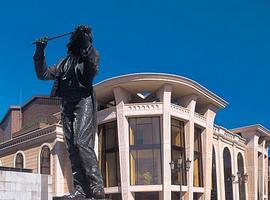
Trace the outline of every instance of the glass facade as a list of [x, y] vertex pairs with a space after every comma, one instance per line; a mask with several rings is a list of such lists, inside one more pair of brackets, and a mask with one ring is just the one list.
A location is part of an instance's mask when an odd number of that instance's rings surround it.
[[197, 193], [193, 193], [193, 200], [200, 200], [201, 194]]
[[40, 173], [43, 174], [48, 174], [49, 176], [50, 172], [50, 157], [51, 153], [49, 147], [47, 146], [43, 146], [41, 151], [40, 158]]
[[24, 162], [24, 158], [22, 154], [20, 153], [19, 152], [16, 156], [15, 161], [15, 168], [20, 168], [20, 169], [24, 168], [24, 164], [23, 166]]
[[121, 193], [118, 193], [114, 194], [107, 194], [106, 197], [107, 198], [111, 200], [122, 200], [122, 198]]
[[[171, 118], [171, 160], [177, 163], [179, 157], [180, 157], [184, 160], [186, 160], [185, 149], [185, 137], [184, 126], [184, 122]], [[187, 179], [185, 170], [181, 170], [181, 172], [174, 173], [173, 172], [171, 176], [172, 178], [171, 182], [175, 185], [180, 185], [180, 180], [182, 185], [186, 185], [187, 183]]]
[[161, 174], [161, 150], [160, 117], [151, 117], [147, 118], [129, 118], [129, 135], [130, 157], [130, 185], [147, 185], [160, 184], [162, 183]]
[[203, 187], [203, 174], [202, 157], [202, 149], [201, 134], [202, 130], [200, 128], [196, 127], [194, 129], [194, 159], [193, 178], [193, 183], [194, 187]]
[[158, 200], [159, 198], [159, 192], [137, 192], [136, 191], [134, 200]]
[[171, 200], [179, 200], [180, 198], [180, 192], [171, 192]]
[[99, 126], [99, 131], [98, 135], [99, 141], [99, 165], [102, 173], [104, 185], [105, 187], [109, 187], [120, 186], [121, 181], [120, 180], [120, 173], [119, 160], [118, 139], [117, 125], [116, 121], [108, 123], [100, 125]]

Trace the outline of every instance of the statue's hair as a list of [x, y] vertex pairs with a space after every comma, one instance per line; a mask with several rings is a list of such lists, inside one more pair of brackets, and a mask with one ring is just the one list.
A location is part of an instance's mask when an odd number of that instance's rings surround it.
[[86, 33], [88, 35], [89, 35], [90, 42], [92, 43], [92, 35], [91, 28], [87, 26], [83, 25], [79, 25], [81, 26], [76, 27], [70, 38], [70, 40], [68, 44], [67, 45], [69, 55], [71, 53], [75, 54], [79, 53], [80, 47], [81, 43], [82, 35]]

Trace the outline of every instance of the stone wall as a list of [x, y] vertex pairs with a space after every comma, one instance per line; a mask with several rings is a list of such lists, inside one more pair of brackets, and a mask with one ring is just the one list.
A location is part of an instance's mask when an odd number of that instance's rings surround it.
[[52, 185], [51, 176], [38, 174], [18, 172], [4, 171], [0, 171], [0, 200], [52, 200]]

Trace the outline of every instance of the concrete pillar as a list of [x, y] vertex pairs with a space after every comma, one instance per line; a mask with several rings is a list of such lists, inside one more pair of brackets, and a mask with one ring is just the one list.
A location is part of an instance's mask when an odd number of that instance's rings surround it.
[[264, 193], [267, 198], [268, 196], [268, 156], [266, 155], [264, 155], [264, 187], [265, 185], [264, 189]]
[[171, 85], [165, 84], [159, 90], [157, 94], [161, 102], [163, 102], [163, 111], [162, 124], [161, 126], [163, 131], [162, 132], [162, 157], [163, 161], [162, 165], [163, 173], [163, 190], [162, 199], [165, 200], [171, 200], [171, 191], [170, 187], [171, 183], [171, 173], [167, 173], [171, 171], [169, 163], [171, 162], [171, 118], [170, 114], [171, 102]]
[[[250, 139], [247, 145], [247, 149], [246, 154], [247, 152], [246, 166], [248, 177], [248, 199], [251, 200], [258, 200], [257, 197], [258, 190], [257, 192], [258, 184], [258, 141], [259, 137], [256, 135]], [[254, 133], [250, 133], [253, 134], [254, 136]]]
[[66, 152], [65, 145], [63, 145], [63, 140], [58, 138], [57, 138], [53, 149], [52, 151], [53, 161], [53, 165], [52, 165], [54, 172], [54, 184], [55, 182], [53, 194], [55, 196], [61, 196], [65, 194], [65, 187], [64, 189], [65, 183], [64, 173], [63, 170], [68, 166], [65, 166], [65, 156], [62, 155], [66, 155], [65, 150]]
[[265, 180], [265, 174], [267, 177], [267, 173], [266, 175], [264, 169], [265, 169], [264, 154], [265, 144], [265, 140], [261, 142], [262, 149], [262, 153], [259, 158], [259, 169], [258, 167], [259, 173], [259, 180], [260, 180], [259, 184], [260, 192], [259, 190], [260, 196], [263, 200], [264, 198], [263, 199], [265, 192], [264, 190], [265, 190], [264, 186]]
[[268, 192], [269, 194], [268, 185], [268, 179], [269, 173], [268, 158], [268, 145], [269, 145], [268, 141], [265, 141], [265, 145], [264, 150], [265, 151], [264, 158], [264, 173], [265, 189], [265, 193], [264, 193], [266, 196], [268, 200]]
[[239, 181], [237, 174], [238, 170], [237, 157], [237, 152], [235, 144], [233, 142], [233, 149], [231, 157], [232, 161], [232, 174], [235, 175], [235, 182], [231, 183], [233, 184], [233, 195], [234, 199], [239, 199], [239, 185], [237, 181]]
[[206, 126], [205, 130], [202, 135], [202, 139], [203, 143], [202, 145], [203, 149], [202, 150], [203, 170], [204, 190], [204, 192], [203, 199], [207, 200], [211, 199], [211, 184], [212, 178], [211, 174], [212, 170], [212, 158], [213, 138], [213, 132], [214, 120], [216, 115], [217, 109], [216, 107], [212, 105], [208, 105], [206, 111], [204, 115], [206, 118]]
[[129, 126], [127, 118], [125, 117], [124, 108], [124, 104], [129, 102], [130, 98], [130, 94], [125, 90], [119, 87], [117, 87], [113, 89], [116, 104], [117, 122], [117, 129], [122, 131], [118, 131], [119, 155], [120, 171], [121, 177], [121, 187], [122, 199], [129, 200], [134, 200], [134, 198], [131, 193], [129, 188], [130, 184], [129, 160]]
[[187, 173], [187, 192], [185, 195], [185, 200], [192, 200], [193, 198], [193, 170], [194, 150], [194, 116], [197, 97], [197, 96], [193, 94], [181, 98], [179, 101], [180, 101], [182, 105], [190, 110], [189, 116], [189, 120], [185, 125], [185, 135], [186, 155], [186, 159], [188, 159], [192, 161], [191, 164], [189, 171]]
[[218, 175], [219, 174], [220, 181], [218, 181], [218, 187], [219, 185], [218, 192], [218, 199], [225, 200], [225, 186], [224, 182], [225, 184], [224, 175], [224, 164], [223, 155], [224, 147], [221, 140], [219, 138], [218, 143], [218, 151], [217, 155], [218, 153], [217, 159], [219, 164], [218, 173], [219, 171]]
[[223, 168], [223, 163], [221, 163], [222, 157], [221, 158], [222, 152], [222, 145], [220, 139], [217, 140], [217, 145], [215, 146], [216, 160], [216, 167], [217, 189], [217, 199], [222, 199], [222, 195], [224, 194], [224, 190], [223, 187], [224, 183]]

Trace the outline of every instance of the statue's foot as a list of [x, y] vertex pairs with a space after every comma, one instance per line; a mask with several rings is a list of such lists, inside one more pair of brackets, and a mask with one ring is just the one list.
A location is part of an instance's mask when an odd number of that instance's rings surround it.
[[96, 191], [95, 192], [93, 195], [93, 198], [96, 199], [105, 199], [105, 193], [103, 189], [99, 189]]
[[75, 191], [75, 192], [68, 195], [67, 195], [60, 197], [54, 197], [53, 200], [85, 200], [85, 194], [84, 194], [79, 191]]
[[93, 200], [91, 199], [96, 200], [101, 200], [106, 199], [105, 194], [103, 187], [96, 187], [92, 190], [92, 194], [89, 196], [87, 196], [86, 200]]

